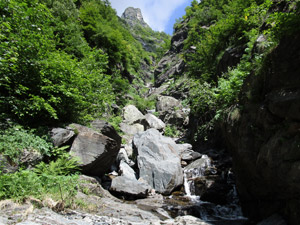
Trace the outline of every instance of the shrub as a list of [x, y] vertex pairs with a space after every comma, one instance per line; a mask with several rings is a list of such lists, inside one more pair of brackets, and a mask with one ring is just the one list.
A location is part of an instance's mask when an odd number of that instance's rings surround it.
[[40, 137], [34, 134], [30, 131], [28, 131], [24, 129], [20, 126], [15, 126], [10, 128], [9, 128], [1, 132], [0, 133], [0, 153], [5, 156], [7, 157], [14, 162], [17, 163], [18, 159], [21, 154], [25, 149], [29, 151], [37, 151], [44, 155], [50, 156], [50, 151], [53, 145], [49, 143]]

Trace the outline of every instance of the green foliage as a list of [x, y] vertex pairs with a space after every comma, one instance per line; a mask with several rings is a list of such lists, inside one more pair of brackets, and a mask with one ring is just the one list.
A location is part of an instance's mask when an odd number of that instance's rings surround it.
[[84, 38], [78, 23], [79, 13], [72, 1], [43, 1], [50, 9], [37, 1], [25, 1], [16, 0], [12, 1], [1, 1], [0, 34], [0, 89], [1, 119], [9, 117], [20, 122], [32, 125], [71, 121], [84, 122], [102, 114], [106, 110], [105, 105], [115, 101], [110, 76], [105, 75], [107, 69], [108, 59], [102, 50], [96, 49], [90, 49]]
[[65, 176], [68, 175], [73, 174], [79, 171], [79, 162], [77, 158], [72, 157], [67, 153], [60, 155], [55, 161], [51, 161], [51, 162], [47, 164], [43, 162], [40, 163], [35, 167], [34, 172], [35, 172], [40, 175], [44, 174], [45, 175], [56, 175], [61, 176], [61, 175]]
[[35, 151], [39, 152], [43, 155], [45, 155], [50, 156], [50, 152], [53, 145], [49, 143], [45, 141], [45, 140], [29, 131], [26, 130], [19, 126], [15, 126], [6, 130], [0, 132], [0, 154], [1, 154], [7, 157], [14, 162], [17, 163], [18, 160], [20, 156], [24, 150], [31, 151]]
[[68, 176], [59, 176], [44, 174], [39, 175], [32, 171], [26, 170], [22, 170], [12, 174], [0, 174], [0, 200], [7, 199], [13, 199], [18, 201], [22, 201], [29, 197], [35, 197], [39, 199], [43, 199], [47, 197], [51, 197], [55, 199], [60, 199], [64, 201], [69, 201], [73, 199], [76, 195], [77, 191], [76, 189], [78, 184], [78, 175]]
[[[204, 138], [213, 128], [216, 121], [224, 117], [226, 109], [234, 105], [239, 104], [239, 94], [242, 88], [244, 80], [249, 74], [258, 74], [263, 66], [265, 56], [267, 55], [280, 40], [283, 36], [294, 34], [299, 32], [300, 23], [299, 10], [300, 5], [299, 1], [286, 0], [279, 2], [268, 0], [204, 0], [199, 3], [193, 1], [192, 5], [186, 9], [186, 15], [180, 20], [176, 26], [180, 26], [180, 23], [188, 23], [189, 29], [188, 37], [185, 43], [185, 49], [190, 49], [191, 45], [195, 50], [185, 55], [188, 73], [195, 80], [192, 84], [190, 94], [190, 101], [192, 113], [198, 117], [198, 134]], [[227, 49], [230, 49], [238, 47], [245, 50], [240, 52], [242, 56], [237, 64], [232, 67], [220, 72], [219, 65], [222, 58]], [[260, 35], [264, 35], [262, 42], [255, 42]], [[280, 11], [280, 4], [286, 6]]]
[[170, 137], [178, 137], [180, 136], [180, 132], [177, 128], [176, 126], [170, 125], [166, 125], [164, 132], [164, 135]]

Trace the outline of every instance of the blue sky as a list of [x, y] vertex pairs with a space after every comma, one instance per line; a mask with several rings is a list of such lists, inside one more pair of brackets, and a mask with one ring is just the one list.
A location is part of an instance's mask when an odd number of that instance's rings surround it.
[[185, 8], [191, 4], [192, 0], [110, 0], [112, 8], [116, 9], [118, 15], [121, 16], [124, 11], [127, 7], [131, 7], [140, 8], [142, 12], [145, 22], [148, 23], [151, 28], [158, 31], [163, 31], [171, 35], [173, 31], [173, 26], [176, 20], [181, 17], [185, 14]]

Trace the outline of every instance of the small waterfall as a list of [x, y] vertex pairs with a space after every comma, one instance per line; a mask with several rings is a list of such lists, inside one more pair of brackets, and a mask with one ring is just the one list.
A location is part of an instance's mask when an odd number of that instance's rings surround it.
[[[223, 171], [221, 175], [217, 175], [217, 170], [210, 159], [207, 155], [203, 155], [202, 158], [194, 162], [187, 166], [184, 170], [184, 187], [186, 195], [196, 206], [198, 213], [200, 218], [206, 221], [245, 221], [245, 219], [242, 215], [241, 207], [239, 206], [239, 202], [235, 186], [231, 171]], [[203, 201], [199, 200], [201, 196], [195, 194], [198, 193], [199, 195], [199, 189], [197, 192], [195, 185], [196, 180], [203, 182], [203, 193], [214, 184], [214, 179], [219, 176], [220, 177], [216, 179], [222, 179], [226, 186], [230, 188], [230, 191], [224, 193], [225, 197], [227, 203], [220, 205], [215, 203]]]
[[192, 164], [185, 169], [184, 172], [184, 187], [186, 195], [186, 196], [191, 198], [192, 199], [199, 198], [200, 197], [195, 195], [194, 184], [193, 179], [197, 178], [202, 177], [204, 176], [207, 169], [212, 167], [211, 161], [209, 157], [207, 155], [203, 155], [200, 160], [197, 160], [197, 164], [196, 162], [194, 166], [192, 162]]

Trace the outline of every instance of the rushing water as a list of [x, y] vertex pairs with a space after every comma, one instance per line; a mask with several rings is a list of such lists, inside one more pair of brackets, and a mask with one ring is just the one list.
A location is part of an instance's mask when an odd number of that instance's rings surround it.
[[[212, 224], [242, 224], [247, 220], [243, 216], [235, 186], [231, 170], [217, 174], [217, 170], [210, 159], [207, 155], [203, 155], [201, 159], [185, 168], [184, 173], [184, 186], [185, 196], [174, 196], [169, 199], [170, 206], [169, 209], [179, 215], [184, 215], [188, 214], [196, 216], [207, 222], [212, 222]], [[223, 204], [219, 204], [201, 200], [201, 195], [199, 195], [199, 188], [196, 183], [200, 181], [200, 189], [202, 188], [204, 192], [214, 184], [215, 179], [220, 179], [225, 182], [226, 187], [224, 193], [217, 193], [220, 195], [225, 195]], [[223, 190], [221, 186], [220, 190]], [[218, 196], [214, 197], [218, 199]]]

